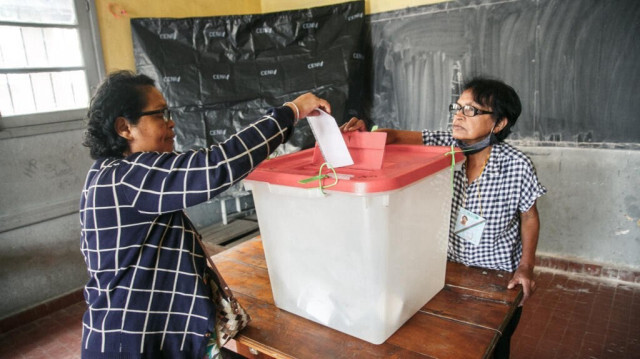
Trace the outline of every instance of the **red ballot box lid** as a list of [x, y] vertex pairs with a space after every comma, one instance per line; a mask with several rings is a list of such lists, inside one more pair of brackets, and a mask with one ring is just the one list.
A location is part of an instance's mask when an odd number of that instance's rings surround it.
[[[351, 132], [344, 134], [345, 142], [354, 161], [353, 165], [335, 169], [338, 180], [336, 184], [325, 190], [362, 194], [391, 191], [401, 188], [452, 166], [451, 147], [414, 145], [385, 145], [386, 132]], [[301, 188], [318, 188], [321, 180], [324, 187], [335, 183], [332, 170], [325, 166], [321, 172], [328, 177], [302, 183], [298, 182], [318, 175], [324, 160], [316, 144], [317, 147], [263, 161], [245, 180], [251, 181], [266, 182], [271, 184]], [[458, 149], [454, 154], [455, 163], [463, 162], [464, 156]]]

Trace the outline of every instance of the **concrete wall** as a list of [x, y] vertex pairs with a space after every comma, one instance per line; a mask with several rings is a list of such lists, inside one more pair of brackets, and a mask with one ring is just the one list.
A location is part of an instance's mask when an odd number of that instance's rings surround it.
[[[0, 193], [0, 286], [3, 290], [0, 296], [0, 319], [17, 313], [31, 307], [82, 288], [88, 279], [86, 267], [80, 249], [80, 229], [78, 211], [80, 195], [87, 171], [93, 162], [88, 155], [88, 149], [81, 145], [83, 129], [28, 136], [0, 139], [0, 182], [2, 186]], [[188, 209], [195, 225], [201, 227], [223, 221], [219, 199]], [[219, 198], [226, 201], [227, 213], [231, 214], [237, 211], [235, 198], [231, 195], [242, 195], [241, 186], [235, 186], [232, 191]], [[241, 211], [253, 204], [251, 198], [245, 195], [240, 202]]]
[[18, 229], [0, 233], [0, 285], [3, 289], [0, 301], [0, 319], [15, 314], [28, 308], [79, 289], [86, 283], [88, 277], [85, 264], [80, 253], [78, 214], [72, 214]]
[[604, 263], [616, 266], [640, 269], [640, 194], [638, 190], [640, 183], [640, 151], [607, 149], [553, 147], [534, 147], [518, 146], [534, 161], [539, 178], [548, 191], [539, 201], [538, 205], [541, 221], [541, 229], [538, 249], [538, 253], [596, 263]]
[[87, 170], [92, 163], [85, 148], [81, 144], [83, 130], [77, 130], [22, 137], [0, 139], [0, 182], [2, 186], [0, 193], [0, 286], [3, 290], [0, 300], [0, 318], [83, 287], [87, 279], [86, 268], [80, 252], [79, 241], [80, 229], [77, 211], [81, 190]]

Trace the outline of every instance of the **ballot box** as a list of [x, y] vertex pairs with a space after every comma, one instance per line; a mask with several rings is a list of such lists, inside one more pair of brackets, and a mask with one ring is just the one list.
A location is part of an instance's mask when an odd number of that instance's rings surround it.
[[451, 173], [453, 165], [459, 165], [464, 157], [457, 152], [452, 162], [451, 148], [414, 145], [384, 145], [386, 133], [351, 133], [343, 135], [354, 161], [353, 165], [335, 169], [335, 174], [324, 166], [321, 179], [317, 176], [324, 159], [317, 147], [264, 161], [244, 181], [245, 187], [252, 190], [275, 304], [281, 309], [375, 344], [382, 343], [444, 287], [452, 190]]

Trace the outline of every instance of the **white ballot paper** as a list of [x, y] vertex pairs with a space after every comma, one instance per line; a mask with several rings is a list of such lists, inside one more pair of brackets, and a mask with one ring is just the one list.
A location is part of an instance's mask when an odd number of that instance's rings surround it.
[[307, 119], [325, 160], [334, 168], [346, 166], [354, 164], [341, 132], [334, 118], [327, 113], [319, 109], [315, 110], [321, 113], [317, 116], [307, 116]]

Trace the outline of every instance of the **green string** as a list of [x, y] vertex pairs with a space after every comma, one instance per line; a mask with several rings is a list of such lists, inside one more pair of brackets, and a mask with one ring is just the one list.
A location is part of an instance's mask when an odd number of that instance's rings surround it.
[[[304, 184], [317, 180], [319, 181], [318, 185], [318, 189], [320, 190], [322, 194], [325, 194], [323, 190], [324, 188], [328, 188], [334, 186], [338, 183], [338, 179], [337, 174], [335, 170], [329, 163], [325, 162], [320, 166], [318, 175], [301, 180], [298, 181], [299, 183]], [[322, 184], [324, 178], [331, 177], [327, 174], [322, 174], [322, 170], [325, 166], [331, 170], [333, 174], [335, 181], [334, 183], [327, 185]]]
[[[455, 148], [453, 142], [451, 145], [451, 151], [447, 152], [444, 153], [445, 157], [447, 155], [451, 155], [451, 180], [452, 192], [454, 192], [455, 191], [454, 184], [455, 161], [455, 152], [456, 154]], [[467, 152], [473, 150], [461, 150], [457, 153], [462, 153]]]

